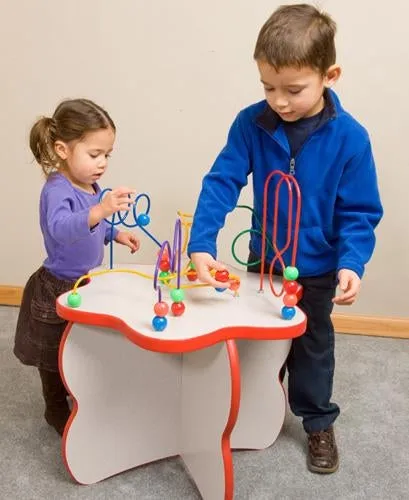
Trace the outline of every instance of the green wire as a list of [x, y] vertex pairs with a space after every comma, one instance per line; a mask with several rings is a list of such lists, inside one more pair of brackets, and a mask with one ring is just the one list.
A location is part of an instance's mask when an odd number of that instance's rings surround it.
[[[235, 251], [235, 247], [236, 243], [240, 237], [247, 233], [260, 234], [258, 235], [262, 236], [262, 231], [255, 229], [246, 229], [248, 230], [241, 231], [234, 239], [231, 246], [231, 250], [233, 257], [237, 263], [248, 267], [255, 266], [261, 263], [261, 258], [254, 262], [250, 263], [241, 261], [237, 256]], [[262, 227], [258, 218], [255, 213], [253, 208], [249, 206], [245, 205], [237, 205], [236, 208], [242, 208], [246, 209], [250, 211], [260, 229]], [[274, 251], [273, 247], [269, 240], [267, 240], [267, 244], [269, 248]]]

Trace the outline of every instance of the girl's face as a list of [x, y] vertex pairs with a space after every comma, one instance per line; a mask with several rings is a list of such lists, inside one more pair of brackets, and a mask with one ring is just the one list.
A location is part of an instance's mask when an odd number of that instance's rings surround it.
[[108, 165], [108, 159], [113, 149], [115, 138], [115, 132], [110, 128], [88, 132], [82, 139], [72, 141], [68, 143], [61, 141], [56, 141], [55, 148], [57, 155], [64, 161], [64, 165], [59, 171], [64, 175], [75, 185], [86, 191], [93, 192], [92, 185], [99, 180], [104, 173]]

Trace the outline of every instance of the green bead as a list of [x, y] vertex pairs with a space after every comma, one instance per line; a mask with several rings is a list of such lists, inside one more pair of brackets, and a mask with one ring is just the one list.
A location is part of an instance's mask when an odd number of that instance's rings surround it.
[[67, 298], [67, 302], [70, 307], [75, 308], [79, 307], [81, 304], [81, 298], [80, 294], [76, 292], [77, 293], [70, 293]]
[[172, 289], [170, 293], [173, 302], [183, 302], [183, 301], [185, 297], [184, 291], [181, 289]]
[[190, 262], [189, 266], [191, 270], [196, 270], [196, 268], [193, 262]]
[[159, 274], [159, 278], [162, 282], [166, 282], [166, 278], [168, 277], [170, 273], [167, 271], [161, 271]]
[[297, 280], [298, 276], [299, 276], [299, 272], [297, 268], [292, 266], [287, 266], [284, 271], [284, 278], [289, 281], [293, 281]]

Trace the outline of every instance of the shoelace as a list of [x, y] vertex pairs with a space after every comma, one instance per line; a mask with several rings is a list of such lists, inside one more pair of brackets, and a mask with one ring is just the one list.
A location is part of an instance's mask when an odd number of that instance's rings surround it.
[[322, 452], [328, 451], [332, 449], [334, 444], [331, 432], [327, 431], [321, 431], [316, 433], [311, 433], [310, 438], [310, 444], [312, 448], [316, 451], [324, 451]]

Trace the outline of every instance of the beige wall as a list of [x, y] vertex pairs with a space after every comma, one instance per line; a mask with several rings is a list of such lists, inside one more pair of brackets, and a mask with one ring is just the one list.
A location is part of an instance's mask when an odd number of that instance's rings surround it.
[[[1, 104], [0, 153], [2, 195], [0, 199], [2, 230], [0, 253], [0, 284], [22, 285], [44, 256], [37, 211], [39, 193], [43, 181], [39, 169], [32, 161], [27, 145], [28, 129], [36, 116], [51, 113], [61, 98], [86, 96], [108, 108], [118, 127], [118, 140], [104, 186], [127, 184], [152, 196], [152, 230], [160, 240], [170, 237], [177, 209], [193, 210], [202, 178], [224, 142], [229, 124], [241, 108], [263, 97], [252, 55], [256, 35], [262, 23], [280, 1], [210, 0], [203, 2], [191, 0], [128, 0], [12, 1], [1, 0], [1, 56], [0, 100]], [[407, 316], [409, 265], [409, 230], [407, 205], [409, 173], [407, 146], [409, 105], [407, 85], [409, 69], [408, 45], [405, 30], [409, 9], [407, 2], [398, 0], [388, 3], [378, 0], [329, 0], [320, 4], [333, 15], [339, 24], [338, 53], [344, 72], [337, 89], [345, 105], [371, 131], [386, 215], [378, 231], [378, 247], [366, 275], [360, 300], [350, 311], [356, 313], [398, 316]], [[222, 236], [223, 242], [229, 242], [237, 229], [247, 228], [247, 215], [241, 213], [230, 216], [231, 226]], [[151, 263], [155, 247], [146, 239], [138, 259]], [[121, 261], [133, 261], [125, 252], [118, 252]], [[252, 199], [247, 192], [242, 199]]]

